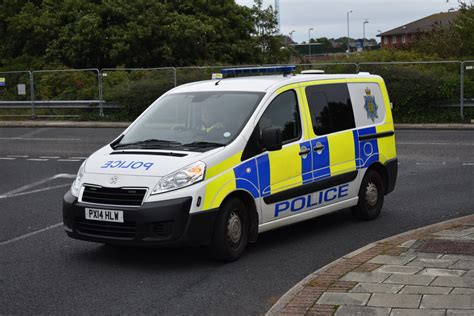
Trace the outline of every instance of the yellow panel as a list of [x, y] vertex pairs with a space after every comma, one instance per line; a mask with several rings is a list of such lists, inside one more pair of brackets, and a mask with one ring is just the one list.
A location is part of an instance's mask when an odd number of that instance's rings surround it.
[[242, 151], [224, 160], [213, 166], [208, 168], [206, 172], [206, 179], [209, 179], [221, 173], [231, 169], [236, 166], [241, 162]]
[[293, 90], [297, 90], [299, 86], [299, 82], [298, 84], [293, 84], [285, 86], [280, 88], [276, 91], [276, 95], [278, 95], [286, 91], [293, 89]]
[[392, 109], [391, 108], [390, 101], [387, 89], [383, 80], [379, 80], [381, 81], [379, 83], [383, 98], [383, 100], [385, 105], [386, 113], [385, 118], [385, 122], [389, 123], [393, 123]]
[[331, 174], [332, 176], [356, 170], [355, 157], [355, 148], [352, 130], [343, 132], [331, 134], [328, 135], [330, 164]]
[[307, 103], [306, 95], [303, 88], [299, 88], [298, 91], [300, 98], [300, 112], [304, 126], [302, 127], [304, 132], [304, 140], [310, 140], [310, 139], [315, 137], [312, 126], [311, 114], [309, 108], [308, 101]]
[[344, 83], [348, 81], [345, 79], [333, 79], [331, 80], [323, 80], [313, 81], [301, 82], [300, 85], [302, 87], [317, 85], [331, 84], [340, 83]]
[[[379, 152], [380, 162], [384, 163], [388, 160], [396, 158], [395, 135], [390, 137], [386, 137], [377, 139]], [[388, 124], [380, 125], [376, 126], [376, 131], [377, 133], [389, 131], [394, 131], [393, 123], [386, 123]]]
[[302, 183], [302, 173], [301, 158], [299, 155], [300, 148], [299, 144], [294, 144], [283, 148], [282, 150], [269, 152], [270, 180], [271, 192], [274, 193], [303, 184]]
[[220, 206], [225, 197], [236, 189], [236, 185], [235, 176], [233, 170], [232, 170], [225, 173], [209, 182], [206, 186], [204, 197], [203, 206], [203, 210], [207, 210], [216, 208]]

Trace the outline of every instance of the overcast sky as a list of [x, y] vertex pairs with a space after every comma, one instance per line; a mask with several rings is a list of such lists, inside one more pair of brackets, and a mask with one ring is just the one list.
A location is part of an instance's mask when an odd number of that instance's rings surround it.
[[[308, 29], [312, 27], [311, 37], [332, 37], [336, 38], [346, 36], [347, 30], [346, 13], [352, 10], [350, 17], [350, 37], [362, 38], [363, 30], [363, 20], [368, 19], [370, 24], [366, 24], [366, 37], [374, 38], [378, 30], [387, 31], [432, 14], [447, 11], [451, 8], [458, 8], [458, 3], [454, 0], [432, 0], [308, 0], [280, 0], [281, 34], [288, 34], [294, 29], [293, 40], [300, 42], [308, 40]], [[251, 6], [254, 0], [236, 0], [237, 4]], [[275, 0], [263, 0], [264, 6], [274, 5]]]

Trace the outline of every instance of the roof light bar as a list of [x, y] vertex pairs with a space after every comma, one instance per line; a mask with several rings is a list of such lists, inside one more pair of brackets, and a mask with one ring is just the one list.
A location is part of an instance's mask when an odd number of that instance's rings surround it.
[[267, 73], [280, 73], [289, 74], [295, 71], [296, 70], [296, 66], [292, 65], [290, 66], [281, 66], [259, 67], [254, 67], [234, 68], [222, 69], [221, 72], [224, 75], [232, 75], [244, 74]]

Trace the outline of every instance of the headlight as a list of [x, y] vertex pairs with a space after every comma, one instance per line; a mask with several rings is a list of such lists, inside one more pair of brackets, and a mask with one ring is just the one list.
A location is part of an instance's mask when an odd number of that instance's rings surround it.
[[84, 161], [79, 169], [75, 180], [72, 184], [71, 188], [71, 192], [73, 196], [78, 197], [79, 195], [80, 189], [82, 185], [82, 179], [84, 175], [85, 171], [85, 165], [86, 161]]
[[181, 188], [191, 185], [204, 179], [206, 164], [200, 161], [196, 163], [183, 169], [166, 176], [164, 176], [154, 188], [151, 194], [157, 194], [162, 193]]

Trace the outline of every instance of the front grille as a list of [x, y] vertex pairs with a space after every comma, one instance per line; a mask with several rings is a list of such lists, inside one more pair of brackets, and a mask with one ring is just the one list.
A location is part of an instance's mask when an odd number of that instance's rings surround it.
[[134, 206], [140, 206], [146, 193], [146, 189], [131, 189], [117, 188], [95, 187], [86, 185], [83, 192], [82, 199], [83, 202], [101, 204], [113, 205]]
[[90, 221], [80, 218], [76, 218], [74, 225], [76, 229], [80, 234], [87, 235], [112, 238], [123, 239], [131, 240], [135, 238], [136, 234], [136, 222], [117, 223], [94, 221]]

